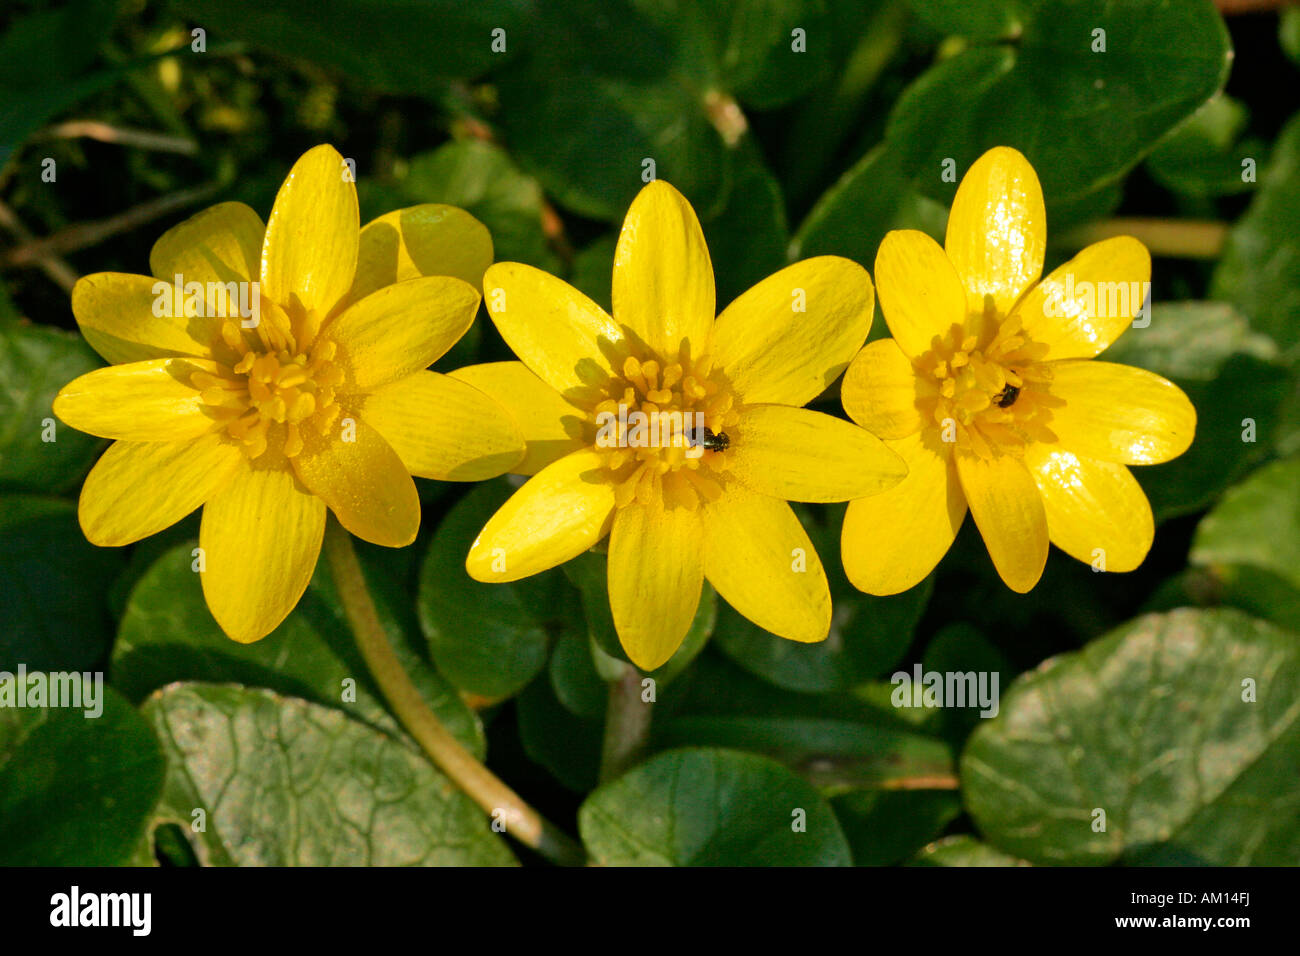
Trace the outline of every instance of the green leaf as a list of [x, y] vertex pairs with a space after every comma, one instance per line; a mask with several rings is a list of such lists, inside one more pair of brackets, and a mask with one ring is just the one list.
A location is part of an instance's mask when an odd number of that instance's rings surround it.
[[987, 0], [973, 4], [965, 0], [909, 0], [909, 5], [921, 20], [938, 31], [977, 39], [996, 40], [1019, 35], [1023, 30], [1026, 17], [1022, 8], [1027, 4], [1013, 0]]
[[572, 284], [608, 312], [612, 311], [612, 266], [617, 244], [617, 235], [610, 234], [596, 239], [575, 255], [570, 280]]
[[928, 845], [912, 860], [910, 865], [919, 866], [967, 867], [990, 867], [1029, 866], [1027, 862], [993, 848], [968, 835], [955, 835], [946, 837]]
[[764, 754], [790, 767], [828, 794], [890, 786], [895, 781], [913, 778], [927, 779], [952, 777], [953, 769], [951, 751], [943, 741], [927, 735], [897, 729], [885, 723], [819, 717], [711, 716], [691, 716], [673, 718], [655, 736], [658, 746], [683, 746], [691, 744], [733, 748]]
[[1243, 355], [1268, 362], [1277, 356], [1277, 346], [1268, 336], [1252, 331], [1248, 319], [1228, 303], [1188, 301], [1153, 305], [1149, 327], [1131, 327], [1106, 350], [1102, 358], [1106, 361], [1138, 366], [1181, 382], [1213, 382], [1233, 355]]
[[[922, 195], [912, 184], [910, 167], [905, 167], [903, 152], [880, 147], [867, 154], [841, 177], [818, 201], [800, 226], [791, 244], [790, 258], [796, 260], [821, 255], [842, 255], [874, 270], [876, 252], [886, 233], [895, 229], [917, 229], [939, 239], [943, 237], [947, 214], [942, 205]], [[883, 327], [883, 318], [876, 321]]]
[[1284, 50], [1290, 58], [1300, 65], [1300, 9], [1289, 6], [1283, 9], [1280, 14], [1279, 33], [1279, 40]]
[[[276, 630], [258, 642], [242, 645], [224, 635], [204, 603], [199, 576], [193, 569], [193, 540], [171, 549], [151, 566], [132, 590], [112, 654], [113, 683], [137, 703], [152, 691], [175, 681], [235, 682], [274, 690], [342, 710], [390, 734], [400, 733], [357, 651], [324, 562], [298, 606]], [[403, 620], [398, 606], [407, 599], [388, 576], [376, 573], [372, 560], [362, 551], [363, 568], [390, 641], [428, 705], [465, 747], [480, 758], [486, 748], [481, 724], [457, 694], [412, 648], [413, 622]]]
[[[103, 712], [89, 717], [86, 708], [0, 706], [0, 866], [125, 866], [145, 832], [146, 824], [162, 791], [165, 758], [151, 727], [118, 693], [101, 684], [97, 701]], [[16, 677], [9, 675], [4, 680], [16, 694]]]
[[[514, 858], [474, 803], [428, 763], [417, 751], [337, 710], [265, 690], [213, 684], [173, 684], [151, 696], [142, 709], [164, 743], [168, 764], [165, 792], [153, 825], [180, 824], [204, 865], [314, 866], [333, 865], [511, 865]], [[204, 830], [195, 831], [201, 809]]]
[[548, 680], [539, 678], [531, 683], [516, 699], [518, 731], [523, 748], [530, 759], [543, 767], [565, 787], [579, 793], [587, 793], [595, 787], [598, 779], [602, 740], [602, 725], [600, 721], [578, 716], [561, 703]]
[[919, 790], [915, 791], [858, 791], [835, 798], [832, 805], [849, 841], [856, 866], [885, 866], [898, 863], [911, 856], [940, 834], [947, 825], [961, 814], [960, 801], [955, 791]]
[[1211, 296], [1234, 303], [1250, 320], [1254, 328], [1271, 336], [1289, 357], [1294, 358], [1300, 345], [1300, 238], [1294, 226], [1300, 218], [1300, 114], [1290, 120], [1277, 139], [1271, 158], [1263, 170], [1258, 191], [1246, 213], [1233, 225], [1211, 283]]
[[62, 423], [52, 414], [51, 403], [58, 391], [71, 380], [103, 364], [79, 336], [51, 328], [0, 319], [0, 486], [59, 493], [78, 483], [103, 443]]
[[116, 17], [117, 4], [109, 0], [73, 0], [60, 8], [41, 10], [12, 18], [0, 40], [0, 167], [4, 166], [24, 139], [52, 117], [118, 80], [122, 71], [115, 69], [90, 72], [102, 41]]
[[[1293, 771], [1300, 757], [1300, 713], [1294, 694], [1300, 683], [1300, 642], [1292, 635], [1233, 610], [1182, 610], [1140, 618], [1078, 651], [1058, 656], [1016, 682], [1003, 699], [1001, 713], [974, 733], [962, 758], [965, 805], [985, 836], [998, 848], [1040, 864], [1175, 863], [1282, 866], [1300, 857], [1300, 782]], [[1105, 812], [1105, 830], [1101, 832], [1099, 811]]]
[[[628, 662], [627, 656], [620, 643], [614, 624], [608, 597], [607, 570], [607, 555], [590, 550], [566, 563], [563, 570], [580, 594], [588, 635], [600, 652], [615, 660]], [[680, 646], [665, 664], [648, 673], [657, 683], [666, 685], [684, 671], [705, 647], [713, 633], [718, 619], [720, 603], [713, 588], [705, 581], [692, 623]]]
[[828, 638], [820, 643], [806, 644], [785, 640], [763, 630], [723, 604], [716, 638], [718, 646], [742, 667], [780, 687], [810, 693], [845, 690], [885, 673], [905, 655], [915, 628], [929, 600], [932, 587], [930, 579], [900, 595], [881, 598], [860, 593], [847, 581], [838, 558], [838, 532], [844, 508], [833, 508], [828, 524], [804, 523], [825, 567], [835, 612]]
[[[659, 19], [688, 33], [695, 25], [686, 25], [680, 18], [683, 11], [696, 7], [700, 14], [700, 43], [712, 39], [712, 47], [700, 60], [702, 73], [746, 103], [765, 110], [790, 102], [820, 82], [834, 66], [830, 54], [836, 40], [830, 34], [826, 5], [818, 0], [698, 0], [684, 4], [673, 0], [641, 0], [641, 9], [659, 9]], [[804, 53], [794, 49], [794, 29], [801, 30], [806, 44]]]
[[747, 139], [735, 153], [734, 184], [727, 204], [718, 215], [702, 223], [715, 273], [719, 311], [745, 291], [785, 265], [789, 235], [780, 185], [767, 167], [753, 142]]
[[[1065, 4], [1044, 0], [1003, 0], [984, 13], [961, 15], [962, 24], [991, 39], [995, 33], [1003, 42], [971, 46], [931, 68], [907, 89], [894, 108], [886, 135], [890, 145], [902, 151], [921, 191], [950, 203], [957, 185], [941, 178], [944, 160], [953, 159], [960, 173], [994, 145], [1019, 148], [1036, 168], [1047, 199], [1050, 223], [1057, 205], [1094, 193], [1121, 178], [1170, 130], [1223, 87], [1232, 57], [1227, 30], [1210, 0], [1188, 0], [1175, 4], [1153, 4], [1144, 0], [1084, 0]], [[926, 4], [957, 26], [954, 3]], [[1102, 40], [1097, 30], [1104, 30], [1105, 52], [1092, 51]]]
[[[1189, 450], [1170, 463], [1134, 469], [1134, 473], [1145, 488], [1159, 519], [1202, 510], [1227, 486], [1248, 472], [1268, 451], [1283, 430], [1282, 405], [1291, 387], [1288, 372], [1276, 362], [1277, 347], [1269, 337], [1253, 330], [1244, 316], [1229, 304], [1212, 302], [1176, 302], [1152, 307], [1149, 327], [1129, 329], [1100, 356], [1106, 361], [1134, 365], [1167, 377], [1184, 389], [1198, 413], [1197, 434]], [[1231, 448], [1241, 449], [1224, 455]]]
[[[944, 628], [934, 635], [926, 649], [922, 659], [923, 672], [988, 674], [997, 676], [999, 688], [1006, 688], [1014, 673], [1011, 663], [1002, 652], [975, 628], [965, 624], [954, 624]], [[967, 737], [983, 720], [978, 706], [944, 707], [931, 711], [934, 722], [927, 721], [925, 726], [932, 727], [958, 749]]]
[[86, 541], [78, 523], [75, 504], [62, 500], [18, 495], [0, 497], [0, 621], [0, 669], [12, 670], [19, 662], [34, 670], [82, 670], [101, 663], [112, 637], [112, 625], [107, 602], [107, 588], [123, 563], [121, 550], [97, 548]]
[[1285, 369], [1272, 362], [1263, 361], [1248, 355], [1230, 356], [1214, 380], [1174, 379], [1187, 394], [1198, 414], [1195, 440], [1185, 454], [1165, 464], [1133, 469], [1154, 507], [1158, 519], [1195, 512], [1209, 505], [1222, 490], [1239, 479], [1264, 457], [1282, 428], [1282, 406], [1292, 386]]
[[835, 693], [812, 695], [781, 690], [710, 654], [704, 654], [683, 679], [683, 687], [661, 697], [656, 705], [653, 738], [657, 747], [701, 744], [751, 750], [780, 760], [828, 793], [895, 785], [899, 779], [950, 777], [953, 773], [952, 751], [944, 741], [908, 723], [909, 710], [892, 707], [887, 684], [881, 702]]
[[[389, 93], [434, 94], [449, 78], [475, 78], [510, 57], [518, 45], [534, 0], [477, 0], [472, 4], [452, 0], [358, 0], [342, 5], [301, 0], [189, 0], [184, 9], [186, 18], [207, 28], [209, 43], [234, 37], [277, 55], [306, 58], [331, 68], [352, 82]], [[494, 29], [504, 29], [505, 51], [493, 51]]]
[[583, 216], [613, 222], [621, 221], [634, 196], [646, 182], [647, 160], [654, 161], [654, 176], [670, 181], [689, 198], [703, 217], [723, 207], [731, 186], [731, 155], [709, 118], [699, 76], [681, 73], [680, 62], [691, 66], [692, 56], [683, 53], [687, 33], [659, 24], [628, 0], [574, 0], [570, 3], [545, 5], [527, 40], [527, 52], [497, 75], [502, 111], [496, 118], [520, 163], [537, 177], [559, 204]]
[[562, 705], [573, 714], [589, 720], [600, 721], [605, 716], [608, 693], [606, 682], [602, 678], [593, 660], [592, 641], [584, 634], [574, 632], [565, 634], [557, 643], [548, 665], [548, 674], [553, 692]]
[[1142, 612], [1160, 612], [1188, 606], [1224, 606], [1233, 607], [1285, 629], [1300, 633], [1300, 588], [1281, 575], [1251, 565], [1228, 565], [1215, 563], [1207, 567], [1192, 567], [1164, 582], [1141, 607]]
[[437, 669], [461, 690], [496, 699], [513, 696], [545, 666], [552, 638], [580, 626], [576, 597], [560, 571], [552, 570], [511, 583], [487, 584], [471, 579], [465, 569], [465, 557], [482, 527], [515, 490], [506, 479], [479, 484], [455, 505], [436, 530], [421, 568], [418, 600], [419, 618]]
[[1268, 571], [1300, 588], [1300, 457], [1271, 463], [1261, 468], [1240, 484], [1228, 490], [1198, 526], [1190, 555], [1191, 563], [1204, 566], [1242, 564]]
[[436, 150], [414, 156], [398, 186], [409, 204], [441, 203], [463, 208], [482, 222], [491, 232], [496, 261], [521, 261], [551, 272], [559, 272], [560, 260], [550, 248], [544, 229], [544, 197], [536, 180], [520, 171], [506, 152], [496, 145], [479, 140], [451, 141]]
[[581, 837], [596, 863], [608, 866], [849, 866], [851, 857], [847, 840], [830, 808], [810, 785], [770, 759], [728, 750], [693, 748], [662, 753], [591, 793], [578, 812]]
[[[705, 221], [724, 210], [735, 191], [735, 218], [762, 213], [767, 226], [766, 199], [750, 182], [740, 156], [741, 173], [733, 176], [734, 147], [746, 139], [747, 121], [734, 100], [767, 109], [790, 101], [818, 83], [834, 67], [823, 4], [806, 0], [748, 0], [738, 3], [721, 0], [576, 0], [544, 5], [525, 42], [528, 52], [499, 75], [501, 113], [496, 117], [512, 150], [560, 204], [587, 217], [618, 222], [645, 181], [646, 160], [654, 160], [654, 175], [681, 189]], [[794, 28], [804, 29], [808, 52], [792, 50]]]
[[1243, 160], [1248, 159], [1262, 165], [1266, 146], [1257, 139], [1237, 142], [1248, 122], [1249, 110], [1240, 102], [1220, 92], [1209, 100], [1161, 143], [1147, 158], [1146, 167], [1155, 180], [1173, 191], [1190, 196], [1220, 196], [1252, 191], [1255, 187], [1254, 177], [1245, 181]]

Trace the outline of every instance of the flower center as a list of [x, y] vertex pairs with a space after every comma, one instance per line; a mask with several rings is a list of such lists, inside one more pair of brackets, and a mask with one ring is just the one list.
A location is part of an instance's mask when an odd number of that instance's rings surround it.
[[619, 373], [604, 383], [591, 415], [596, 429], [594, 447], [601, 453], [615, 488], [615, 503], [620, 508], [637, 501], [645, 504], [661, 494], [665, 502], [691, 508], [720, 497], [731, 439], [726, 430], [739, 420], [730, 389], [712, 371], [709, 359], [662, 364], [659, 359], [627, 356]]
[[919, 401], [920, 408], [940, 426], [943, 439], [986, 459], [1003, 452], [1019, 455], [1029, 441], [1055, 442], [1056, 438], [1047, 425], [1052, 416], [1051, 408], [1064, 404], [1047, 391], [1051, 370], [1040, 362], [1047, 348], [1025, 338], [1018, 317], [1004, 320], [991, 341], [981, 347], [978, 337], [956, 324], [916, 364], [921, 375], [934, 383], [935, 390]]
[[335, 401], [335, 390], [343, 381], [343, 370], [332, 362], [336, 352], [335, 342], [323, 341], [310, 348], [298, 348], [286, 324], [265, 320], [258, 326], [256, 343], [250, 345], [233, 319], [222, 324], [221, 339], [239, 357], [232, 366], [221, 365], [219, 375], [200, 371], [191, 375], [191, 383], [201, 391], [201, 397], [230, 437], [243, 443], [248, 458], [255, 459], [264, 453], [271, 437], [281, 441], [284, 454], [291, 458], [303, 451], [303, 428], [311, 427], [323, 436], [333, 425], [341, 409]]

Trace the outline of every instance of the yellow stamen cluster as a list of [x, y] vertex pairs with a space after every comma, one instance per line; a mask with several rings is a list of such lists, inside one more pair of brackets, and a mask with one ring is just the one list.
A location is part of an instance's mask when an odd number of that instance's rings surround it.
[[957, 446], [987, 459], [998, 453], [1021, 454], [1028, 441], [1054, 442], [1056, 437], [1047, 426], [1052, 416], [1050, 409], [1063, 404], [1046, 390], [1051, 377], [1050, 367], [1040, 364], [1047, 347], [1027, 340], [1016, 316], [1004, 320], [991, 340], [982, 346], [978, 337], [955, 323], [916, 364], [920, 373], [934, 383], [934, 392], [920, 402], [922, 408], [941, 429], [951, 429]]
[[341, 409], [335, 400], [335, 391], [343, 380], [343, 371], [333, 363], [337, 348], [332, 341], [320, 342], [311, 347], [300, 348], [282, 312], [264, 305], [262, 316], [251, 345], [235, 320], [227, 320], [221, 327], [221, 341], [234, 359], [232, 365], [221, 364], [219, 374], [193, 373], [190, 383], [200, 390], [203, 400], [230, 437], [243, 443], [248, 458], [256, 459], [266, 451], [269, 440], [274, 439], [288, 458], [296, 457], [304, 448], [302, 428], [310, 427], [323, 436], [333, 426]]
[[726, 452], [691, 446], [704, 436], [696, 433], [696, 413], [703, 415], [703, 425], [716, 435], [737, 424], [738, 416], [730, 389], [713, 373], [708, 359], [662, 363], [656, 358], [641, 359], [629, 355], [622, 361], [621, 374], [613, 376], [605, 383], [591, 416], [594, 424], [609, 416], [618, 421], [621, 405], [626, 417], [637, 411], [662, 424], [639, 437], [634, 426], [614, 424], [613, 440], [595, 442], [615, 487], [615, 500], [618, 508], [636, 502], [647, 503], [662, 494], [664, 502], [694, 509], [702, 502], [717, 500], [723, 494], [722, 473], [727, 465]]

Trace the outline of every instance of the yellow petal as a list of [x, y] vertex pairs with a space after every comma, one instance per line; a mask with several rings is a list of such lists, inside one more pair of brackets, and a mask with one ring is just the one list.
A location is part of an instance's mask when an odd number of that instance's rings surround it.
[[981, 156], [966, 173], [957, 191], [947, 225], [945, 245], [947, 254], [962, 279], [967, 295], [968, 310], [983, 315], [987, 296], [991, 296], [998, 314], [1006, 315], [1022, 293], [1040, 278], [1044, 259], [1046, 235], [1046, 215], [1041, 187], [1034, 169], [1021, 153], [1009, 147], [995, 147]]
[[494, 477], [508, 471], [524, 455], [524, 441], [512, 417], [486, 394], [468, 384], [435, 372], [422, 371], [366, 395], [361, 415], [391, 445], [411, 474], [440, 480], [475, 481]]
[[966, 324], [968, 317], [966, 294], [960, 277], [944, 250], [927, 234], [914, 230], [901, 230], [888, 233], [882, 241], [876, 260], [876, 276], [883, 314], [892, 335], [904, 353], [911, 358], [918, 358], [932, 348], [934, 337], [945, 335], [954, 324]]
[[731, 483], [720, 500], [709, 503], [703, 510], [705, 576], [730, 606], [763, 629], [787, 639], [808, 643], [824, 640], [828, 636], [831, 617], [831, 598], [825, 573], [817, 552], [788, 503], [752, 492]]
[[79, 515], [82, 530], [91, 543], [101, 546], [123, 546], [162, 531], [198, 508], [228, 483], [245, 459], [239, 446], [212, 432], [197, 439], [174, 442], [114, 442], [88, 474], [80, 496]]
[[592, 385], [602, 385], [614, 371], [607, 352], [624, 340], [618, 325], [595, 303], [564, 281], [523, 263], [494, 263], [484, 276], [484, 291], [488, 312], [507, 344], [527, 367], [564, 396], [584, 395]]
[[512, 417], [521, 431], [527, 449], [523, 459], [509, 469], [516, 474], [533, 475], [547, 465], [584, 446], [582, 431], [587, 415], [535, 375], [520, 361], [481, 364], [462, 368], [449, 373], [451, 378], [466, 382], [488, 395]]
[[72, 291], [72, 309], [83, 335], [91, 347], [113, 365], [171, 356], [211, 357], [213, 343], [219, 340], [220, 319], [187, 316], [184, 295], [175, 296], [173, 282], [143, 276], [119, 273], [96, 273], [79, 279]]
[[437, 275], [457, 277], [481, 291], [483, 274], [493, 261], [492, 239], [486, 227], [465, 210], [441, 204], [423, 204], [389, 212], [371, 221], [361, 230], [356, 275], [345, 302], [356, 301], [385, 286], [410, 278]]
[[377, 431], [358, 416], [345, 409], [328, 434], [323, 436], [308, 426], [302, 429], [303, 449], [292, 461], [294, 470], [303, 484], [326, 503], [344, 528], [363, 540], [383, 546], [400, 547], [410, 544], [416, 538], [421, 516], [419, 497], [410, 474], [399, 456]]
[[733, 431], [729, 431], [728, 472], [755, 492], [787, 500], [814, 502], [841, 501], [876, 494], [899, 483], [907, 473], [905, 463], [878, 438], [856, 425], [820, 412], [780, 405], [743, 406]]
[[1158, 464], [1183, 454], [1195, 435], [1196, 411], [1182, 390], [1161, 376], [1135, 367], [1092, 360], [1066, 360], [1046, 364], [1053, 374], [1049, 392], [1067, 403], [1055, 409], [1048, 426], [1056, 435], [1060, 445], [1080, 455], [1123, 464]]
[[915, 433], [928, 423], [916, 403], [921, 398], [935, 394], [936, 388], [931, 380], [919, 377], [911, 363], [893, 339], [882, 339], [867, 345], [852, 361], [841, 384], [841, 401], [846, 411], [855, 422], [882, 439], [898, 439]]
[[1045, 566], [1049, 545], [1049, 536], [1043, 502], [1034, 479], [1021, 459], [1005, 454], [989, 459], [982, 459], [967, 453], [957, 452], [955, 459], [962, 490], [998, 573], [1007, 586], [1020, 593], [1026, 593], [1038, 582]]
[[613, 488], [604, 480], [605, 471], [600, 457], [590, 449], [574, 452], [543, 469], [512, 496], [485, 525], [472, 546], [466, 561], [467, 572], [476, 580], [491, 583], [514, 581], [556, 566], [580, 554], [602, 539], [609, 530], [614, 508]]
[[1131, 237], [1122, 236], [1107, 239], [1089, 246], [1050, 274], [1022, 299], [1013, 311], [1021, 320], [1024, 331], [1030, 339], [1049, 346], [1046, 359], [1091, 358], [1106, 348], [1126, 330], [1143, 304], [1151, 271], [1150, 255], [1142, 243]]
[[[241, 317], [239, 289], [227, 284], [251, 282], [259, 277], [261, 251], [266, 228], [257, 213], [244, 203], [226, 202], [206, 209], [170, 229], [154, 244], [150, 257], [150, 271], [159, 279], [173, 283], [179, 275], [183, 284], [197, 282], [203, 285], [205, 315], [219, 319]], [[248, 304], [250, 290], [244, 290], [244, 302]]]
[[99, 369], [77, 378], [61, 389], [52, 405], [54, 413], [67, 424], [81, 431], [101, 437], [130, 441], [171, 441], [197, 437], [213, 428], [215, 423], [201, 397], [201, 392], [190, 383], [195, 372], [219, 373], [220, 367], [213, 361], [184, 358], [162, 358]]
[[648, 504], [632, 504], [616, 512], [610, 534], [608, 565], [608, 591], [615, 628], [630, 660], [645, 672], [666, 663], [680, 645], [690, 627], [700, 600], [704, 574], [700, 512], [682, 507], [666, 508], [658, 496]]
[[886, 444], [906, 461], [909, 471], [904, 481], [880, 494], [850, 502], [844, 520], [841, 541], [842, 562], [848, 579], [858, 590], [880, 596], [900, 593], [918, 584], [934, 569], [951, 545], [965, 517], [966, 504], [950, 458], [952, 445], [943, 445], [936, 429], [929, 428]]
[[452, 277], [434, 276], [410, 279], [383, 288], [352, 304], [327, 324], [320, 337], [322, 341], [334, 341], [338, 347], [338, 361], [348, 372], [340, 389], [344, 394], [373, 389], [409, 376], [428, 367], [450, 349], [472, 324], [479, 302], [479, 293], [466, 282]]
[[724, 371], [738, 395], [747, 403], [775, 403], [802, 406], [821, 393], [839, 376], [865, 340], [871, 324], [874, 307], [873, 285], [865, 269], [850, 260], [823, 255], [788, 266], [751, 287], [723, 311], [714, 328], [710, 351], [716, 366]]
[[1103, 571], [1126, 572], [1141, 565], [1154, 539], [1154, 520], [1147, 497], [1126, 466], [1084, 458], [1055, 446], [1032, 444], [1026, 449], [1025, 462], [1036, 482], [1043, 499], [1051, 541], [1072, 557], [1096, 566], [1100, 556]]
[[714, 273], [700, 224], [689, 202], [669, 183], [657, 179], [645, 186], [634, 200], [623, 223], [615, 254], [612, 283], [612, 304], [615, 321], [630, 330], [668, 362], [680, 354], [700, 357], [716, 314]]
[[311, 317], [313, 330], [351, 287], [356, 270], [359, 238], [359, 219], [356, 192], [350, 172], [341, 155], [330, 145], [320, 145], [308, 151], [297, 161], [278, 192], [266, 229], [261, 260], [261, 292], [296, 318], [299, 310]]
[[205, 556], [202, 583], [207, 605], [224, 632], [239, 643], [251, 643], [270, 633], [293, 609], [312, 577], [324, 533], [326, 506], [298, 483], [283, 457], [269, 454], [241, 467], [234, 478], [204, 506], [199, 540]]

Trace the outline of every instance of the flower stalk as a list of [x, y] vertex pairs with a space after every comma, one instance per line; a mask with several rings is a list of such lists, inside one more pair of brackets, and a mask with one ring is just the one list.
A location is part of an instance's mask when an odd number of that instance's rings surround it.
[[648, 744], [651, 724], [651, 707], [641, 699], [641, 674], [634, 665], [623, 663], [619, 675], [608, 682], [609, 693], [599, 775], [599, 781], [603, 783], [613, 780], [640, 760]]
[[1063, 234], [1059, 244], [1064, 248], [1081, 248], [1117, 236], [1132, 236], [1141, 242], [1153, 255], [1167, 258], [1216, 259], [1222, 254], [1228, 231], [1228, 224], [1219, 221], [1147, 218], [1114, 218], [1077, 227]]
[[572, 839], [545, 819], [460, 744], [427, 705], [396, 656], [381, 623], [349, 534], [331, 517], [326, 528], [325, 551], [346, 616], [366, 665], [397, 718], [438, 768], [494, 819], [504, 818], [507, 833], [552, 862], [561, 865], [583, 865], [586, 855]]

